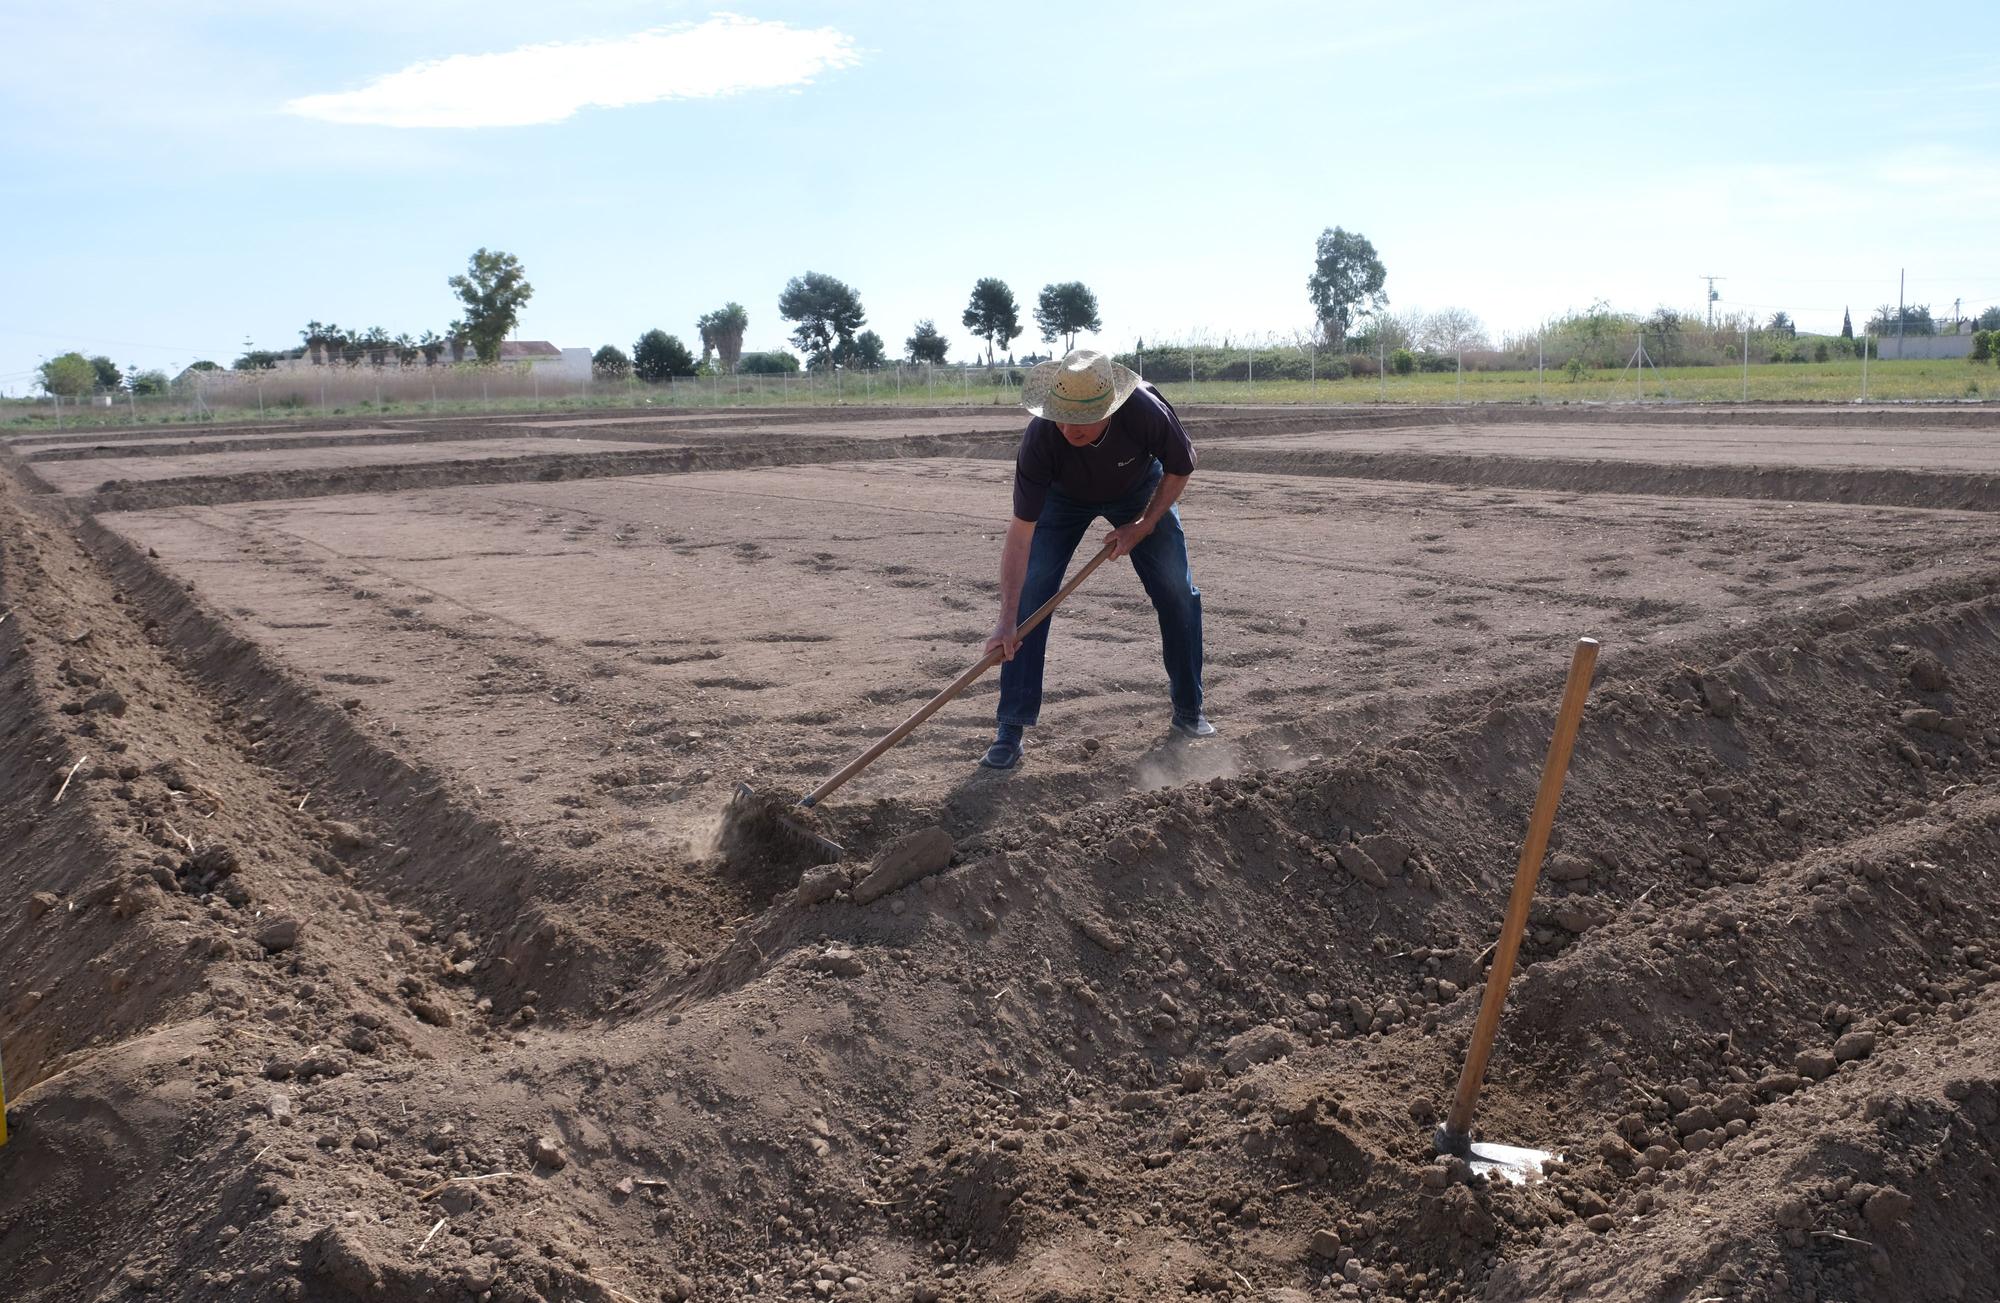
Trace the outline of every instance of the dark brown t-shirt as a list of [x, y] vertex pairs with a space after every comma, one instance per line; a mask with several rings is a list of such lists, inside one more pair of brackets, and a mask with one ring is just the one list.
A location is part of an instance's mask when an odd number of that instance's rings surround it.
[[1070, 444], [1054, 422], [1034, 417], [1025, 431], [1017, 455], [1013, 500], [1013, 516], [1026, 521], [1038, 520], [1051, 486], [1078, 503], [1093, 504], [1113, 502], [1131, 493], [1151, 472], [1156, 459], [1167, 474], [1190, 475], [1196, 459], [1192, 444], [1173, 408], [1156, 388], [1142, 383], [1112, 415], [1109, 425], [1096, 443], [1081, 449]]

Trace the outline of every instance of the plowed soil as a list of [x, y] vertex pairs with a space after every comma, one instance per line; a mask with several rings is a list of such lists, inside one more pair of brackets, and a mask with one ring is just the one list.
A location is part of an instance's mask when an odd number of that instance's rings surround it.
[[[1205, 454], [1184, 509], [1206, 619], [1212, 740], [1171, 740], [1151, 612], [1128, 568], [1106, 568], [1057, 617], [1045, 714], [1018, 772], [975, 770], [994, 699], [985, 681], [808, 817], [847, 850], [837, 863], [715, 849], [719, 818], [739, 781], [783, 799], [812, 787], [974, 659], [991, 619], [1014, 422], [850, 412], [593, 428], [504, 471], [467, 421], [424, 423], [306, 452], [150, 445], [146, 483], [99, 491], [106, 461], [7, 455], [0, 501], [0, 1033], [11, 1137], [0, 1153], [0, 1294], [11, 1299], [1118, 1299], [1987, 1299], [2000, 1278], [2000, 790], [2000, 517], [1986, 507], [1993, 428], [1852, 412], [1816, 428], [1758, 413], [1677, 414], [1659, 433], [1575, 413], [1551, 423], [1412, 415], [1191, 414]], [[1456, 1081], [1574, 638], [1605, 646], [1478, 1119], [1480, 1135], [1563, 1154], [1545, 1182], [1496, 1186], [1433, 1154], [1431, 1130]], [[1393, 477], [1312, 460], [1351, 451], [1407, 457]], [[1494, 486], [1487, 476], [1554, 462], [1592, 473]], [[556, 433], [493, 426], [510, 449]]]

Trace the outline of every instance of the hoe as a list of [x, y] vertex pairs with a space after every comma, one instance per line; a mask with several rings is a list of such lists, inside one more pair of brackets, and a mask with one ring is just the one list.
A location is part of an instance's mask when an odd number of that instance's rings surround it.
[[1445, 1121], [1437, 1129], [1435, 1141], [1438, 1152], [1467, 1159], [1475, 1172], [1523, 1185], [1536, 1178], [1553, 1155], [1548, 1151], [1471, 1140], [1473, 1113], [1498, 1028], [1502, 1008], [1542, 864], [1599, 647], [1597, 640], [1583, 637], [1577, 643], [1502, 928], [1453, 1104]]
[[[843, 857], [844, 849], [809, 826], [797, 812], [809, 811], [880, 757], [1004, 658], [997, 648], [988, 653], [858, 757], [832, 775], [791, 807], [778, 797], [758, 794], [748, 783], [740, 784], [724, 815], [721, 845], [732, 860], [740, 850], [804, 859], [810, 863], [826, 863]], [[1106, 543], [1061, 589], [1017, 627], [1023, 637], [1035, 629], [1111, 555], [1112, 544]]]

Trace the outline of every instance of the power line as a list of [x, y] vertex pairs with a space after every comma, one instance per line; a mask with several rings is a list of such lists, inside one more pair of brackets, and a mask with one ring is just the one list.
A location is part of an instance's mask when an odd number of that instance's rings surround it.
[[120, 340], [64, 334], [10, 330], [0, 330], [0, 334], [17, 337], [53, 340], [71, 343], [81, 343], [91, 347], [106, 346], [176, 352], [227, 352], [228, 348], [213, 349], [181, 344], [173, 345]]
[[1707, 281], [1708, 287], [1706, 296], [1708, 317], [1706, 322], [1711, 330], [1714, 325], [1714, 306], [1719, 297], [1715, 287], [1715, 282], [1727, 277], [1709, 274], [1701, 274], [1697, 277]]

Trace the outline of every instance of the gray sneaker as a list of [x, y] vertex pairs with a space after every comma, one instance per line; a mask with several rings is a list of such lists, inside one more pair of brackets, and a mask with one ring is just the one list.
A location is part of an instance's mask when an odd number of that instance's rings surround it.
[[1217, 731], [1214, 725], [1198, 712], [1191, 718], [1176, 715], [1171, 723], [1174, 730], [1190, 738], [1204, 738], [1214, 735]]

